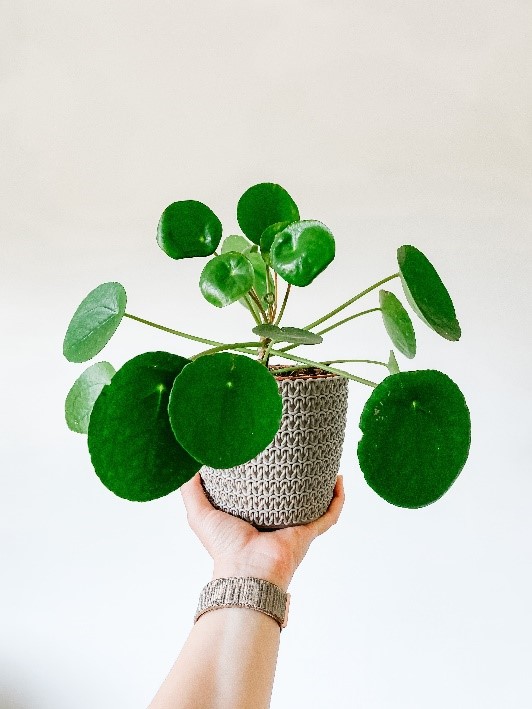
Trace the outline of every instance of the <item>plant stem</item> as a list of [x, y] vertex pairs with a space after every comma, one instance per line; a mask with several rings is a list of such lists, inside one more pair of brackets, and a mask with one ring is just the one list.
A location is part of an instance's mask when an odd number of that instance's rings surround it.
[[[274, 313], [274, 309], [275, 297], [273, 293], [272, 288], [273, 283], [271, 278], [269, 266], [265, 263], [266, 283], [266, 292], [268, 303], [268, 322], [273, 322], [275, 316]], [[271, 303], [270, 301], [270, 294], [272, 294]]]
[[[380, 311], [380, 308], [373, 308], [363, 311], [359, 312], [342, 320], [337, 322], [332, 325], [317, 332], [315, 334], [321, 335], [341, 325], [362, 315], [376, 311]], [[279, 350], [285, 352], [290, 351], [295, 348], [300, 346], [300, 344], [292, 344], [284, 347]]]
[[281, 307], [279, 314], [275, 321], [274, 325], [278, 325], [281, 320], [285, 310], [287, 302], [291, 289], [291, 284], [288, 284]]
[[255, 303], [259, 309], [259, 311], [263, 318], [263, 320], [266, 324], [268, 321], [268, 317], [254, 289], [251, 289], [248, 293], [248, 294]]
[[180, 331], [163, 326], [153, 322], [128, 313], [124, 313], [124, 317], [127, 317], [131, 319], [163, 331], [194, 341], [215, 346], [220, 346], [222, 343], [208, 339], [199, 337]]
[[306, 325], [304, 329], [311, 329], [332, 317], [348, 306], [368, 293], [377, 288], [381, 285], [395, 278], [400, 276], [400, 273], [398, 272], [379, 281], [356, 295], [347, 301], [328, 313], [307, 325]]
[[328, 365], [336, 363], [348, 363], [352, 362], [357, 363], [368, 363], [383, 366], [387, 368], [389, 366], [385, 362], [373, 360], [361, 359], [339, 359], [335, 360], [328, 360], [322, 363]]
[[271, 355], [276, 355], [280, 357], [305, 364], [309, 366], [316, 367], [358, 382], [374, 388], [377, 386], [377, 383], [371, 381], [351, 374], [343, 370], [337, 369], [316, 361], [310, 360], [293, 355], [289, 355], [283, 352], [274, 350], [273, 349], [269, 351]]
[[277, 314], [278, 304], [278, 276], [277, 272], [274, 272], [274, 294], [275, 298], [274, 303], [274, 309], [273, 320], [275, 320]]
[[191, 361], [203, 356], [212, 354], [226, 350], [230, 350], [234, 349], [239, 350], [250, 347], [260, 347], [261, 342], [237, 342], [235, 343], [221, 344], [217, 346], [203, 351], [191, 357]]
[[319, 335], [322, 335], [339, 326], [347, 322], [365, 314], [382, 310], [378, 307], [376, 307], [359, 312], [353, 315], [343, 319], [315, 333]]
[[261, 359], [261, 361], [267, 368], [270, 355], [270, 353], [275, 342], [271, 341], [270, 341]]
[[256, 324], [258, 325], [262, 324], [262, 323], [259, 317], [255, 311], [254, 306], [251, 300], [247, 294], [243, 296], [243, 297], [252, 316]]

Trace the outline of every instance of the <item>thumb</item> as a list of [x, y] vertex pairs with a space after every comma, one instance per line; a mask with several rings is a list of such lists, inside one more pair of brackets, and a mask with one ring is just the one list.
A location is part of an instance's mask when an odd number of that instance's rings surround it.
[[189, 521], [199, 521], [216, 508], [209, 502], [202, 485], [199, 471], [187, 482], [181, 486], [181, 493]]

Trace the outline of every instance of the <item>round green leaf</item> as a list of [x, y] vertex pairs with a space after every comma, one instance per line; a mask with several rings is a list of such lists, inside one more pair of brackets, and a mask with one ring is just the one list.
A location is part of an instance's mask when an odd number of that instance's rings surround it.
[[226, 353], [201, 356], [185, 367], [176, 379], [170, 396], [169, 413], [172, 428], [176, 438], [192, 456], [204, 464], [217, 468], [228, 468], [250, 461], [270, 444], [278, 430], [282, 413], [282, 400], [276, 381], [270, 372], [258, 362], [245, 356]]
[[65, 403], [65, 418], [68, 426], [72, 431], [84, 434], [88, 432], [89, 419], [95, 402], [104, 386], [110, 383], [115, 371], [111, 364], [107, 362], [98, 362], [87, 368], [78, 378], [68, 392]]
[[239, 235], [229, 235], [223, 240], [221, 248], [221, 253], [226, 253], [232, 251], [240, 253], [245, 253], [255, 245], [243, 236]]
[[293, 222], [275, 236], [270, 251], [270, 258], [273, 269], [288, 283], [298, 286], [307, 286], [331, 263], [335, 254], [335, 244], [333, 235], [327, 227], [319, 221], [311, 220]]
[[164, 211], [159, 221], [157, 233], [157, 241], [161, 249], [171, 258], [178, 259], [209, 256], [215, 251], [219, 244], [222, 236], [222, 227], [221, 222], [208, 206], [198, 201], [192, 200], [186, 200], [170, 204]]
[[279, 185], [271, 183], [260, 183], [249, 188], [240, 198], [237, 208], [237, 220], [245, 235], [256, 244], [260, 243], [261, 236], [267, 227], [278, 222], [291, 222], [299, 219], [299, 211], [291, 196]]
[[201, 291], [206, 300], [217, 307], [224, 307], [234, 302], [240, 298], [252, 288], [254, 281], [254, 272], [250, 261], [242, 254], [235, 252], [228, 252], [215, 257], [206, 264], [201, 274], [199, 283]]
[[260, 249], [264, 260], [269, 264], [269, 253], [274, 239], [277, 234], [290, 224], [290, 222], [284, 221], [273, 224], [266, 228], [260, 239]]
[[458, 387], [447, 375], [435, 370], [422, 370], [394, 374], [387, 377], [376, 387], [365, 405], [360, 418], [360, 425], [363, 435], [358, 445], [358, 458], [366, 481], [379, 496], [394, 505], [410, 508], [423, 507], [439, 499], [449, 488], [462, 470], [468, 456], [471, 436], [470, 415], [463, 395]]
[[414, 329], [409, 315], [396, 296], [392, 293], [382, 289], [379, 293], [380, 307], [386, 331], [396, 348], [404, 355], [409, 358], [413, 358], [416, 353], [416, 341]]
[[397, 256], [403, 288], [408, 301], [414, 311], [426, 324], [443, 337], [452, 341], [460, 340], [461, 329], [456, 317], [454, 306], [447, 290], [433, 266], [423, 253], [413, 246], [409, 245], [402, 245], [397, 252]]
[[127, 299], [124, 287], [120, 283], [110, 282], [100, 285], [90, 292], [79, 305], [70, 322], [63, 342], [63, 353], [67, 360], [78, 363], [88, 361], [102, 350], [115, 332], [125, 312]]
[[164, 352], [150, 352], [139, 355], [124, 364], [97, 398], [90, 419], [88, 431], [88, 446], [95, 471], [105, 486], [118, 496], [133, 501], [148, 501], [164, 496], [177, 489], [198, 471], [202, 465], [190, 456], [176, 440], [171, 430], [167, 411], [169, 394], [175, 378], [189, 361], [182, 357]]

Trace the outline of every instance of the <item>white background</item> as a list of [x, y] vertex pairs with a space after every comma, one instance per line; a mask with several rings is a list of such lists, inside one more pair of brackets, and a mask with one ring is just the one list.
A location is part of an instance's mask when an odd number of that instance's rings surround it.
[[[211, 575], [210, 559], [187, 526], [180, 492], [145, 505], [124, 502], [104, 489], [92, 470], [84, 438], [68, 431], [63, 420], [64, 395], [84, 367], [66, 363], [61, 354], [63, 334], [77, 303], [98, 283], [116, 279], [127, 287], [129, 312], [215, 339], [248, 338], [249, 322], [239, 305], [217, 312], [202, 299], [196, 284], [203, 261], [172, 262], [158, 249], [153, 236], [160, 213], [172, 200], [200, 199], [221, 217], [226, 235], [237, 230], [235, 209], [239, 194], [256, 181], [278, 181], [295, 197], [303, 217], [325, 221], [337, 238], [337, 260], [306, 290], [296, 290], [287, 308], [286, 324], [300, 325], [396, 270], [395, 249], [403, 243], [414, 243], [433, 261], [453, 297], [464, 335], [459, 343], [446, 342], [416, 320], [419, 356], [402, 368], [441, 368], [460, 385], [470, 405], [474, 427], [471, 456], [461, 476], [444, 499], [420, 511], [399, 510], [385, 503], [366, 486], [357, 464], [358, 416], [370, 389], [351, 383], [349, 419], [342, 465], [347, 499], [339, 524], [314, 543], [293, 581], [290, 624], [283, 634], [271, 707], [402, 709], [525, 709], [532, 705], [530, 373], [531, 281], [531, 4], [526, 0], [376, 0], [104, 2], [8, 0], [2, 3], [1, 72], [1, 425], [0, 708], [23, 709], [130, 709], [146, 707], [188, 635], [199, 592]], [[378, 313], [334, 331], [319, 352], [324, 357], [386, 358], [389, 345]], [[163, 348], [186, 355], [199, 351], [189, 343], [126, 321], [102, 356], [118, 366], [140, 352]], [[372, 379], [383, 375], [368, 365], [351, 370]], [[378, 304], [375, 293], [362, 302], [366, 308]]]

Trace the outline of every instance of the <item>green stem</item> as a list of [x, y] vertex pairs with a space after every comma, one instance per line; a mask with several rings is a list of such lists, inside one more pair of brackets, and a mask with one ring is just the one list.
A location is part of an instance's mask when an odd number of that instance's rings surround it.
[[149, 326], [190, 340], [214, 346], [220, 346], [222, 343], [208, 339], [199, 337], [180, 331], [163, 326], [153, 322], [128, 313], [124, 313], [124, 316], [131, 319]]
[[389, 366], [385, 362], [373, 360], [361, 359], [338, 359], [334, 360], [329, 360], [324, 362], [324, 364], [328, 365], [336, 363], [366, 363], [379, 365], [383, 366], [387, 368]]
[[305, 329], [311, 329], [332, 317], [348, 306], [368, 293], [377, 288], [381, 285], [395, 278], [400, 276], [400, 273], [398, 272], [379, 281], [356, 295], [355, 296], [320, 318], [305, 326]]
[[270, 341], [261, 360], [261, 361], [267, 368], [271, 351], [273, 347], [274, 343], [273, 341]]
[[309, 366], [316, 367], [358, 382], [374, 388], [377, 386], [377, 383], [371, 381], [351, 374], [342, 370], [330, 367], [322, 363], [316, 361], [310, 360], [293, 355], [289, 355], [283, 352], [274, 350], [269, 351], [271, 355], [276, 355], [280, 357], [305, 364]]
[[260, 347], [261, 342], [237, 342], [235, 343], [221, 344], [217, 346], [203, 351], [191, 357], [192, 360], [198, 359], [198, 358], [203, 356], [212, 354], [226, 350], [244, 350], [249, 347]]
[[249, 310], [256, 324], [258, 325], [262, 324], [262, 322], [260, 318], [255, 311], [253, 304], [251, 300], [247, 294], [243, 296]]
[[[382, 310], [379, 308], [373, 308], [363, 311], [359, 312], [334, 324], [315, 333], [316, 334], [321, 335], [341, 325], [362, 315], [373, 312]], [[300, 344], [292, 344], [284, 347], [279, 350], [285, 352], [290, 351], [300, 346]]]
[[279, 313], [276, 319], [274, 325], [278, 325], [282, 318], [286, 307], [287, 302], [291, 289], [291, 284], [288, 284]]
[[379, 311], [382, 310], [378, 307], [376, 307], [359, 312], [353, 315], [343, 319], [317, 332], [318, 335], [322, 335], [351, 320], [368, 313]]
[[268, 321], [268, 317], [254, 289], [251, 289], [248, 293], [248, 294], [255, 303], [259, 309], [259, 311], [261, 314], [264, 320], [263, 320], [266, 324]]

